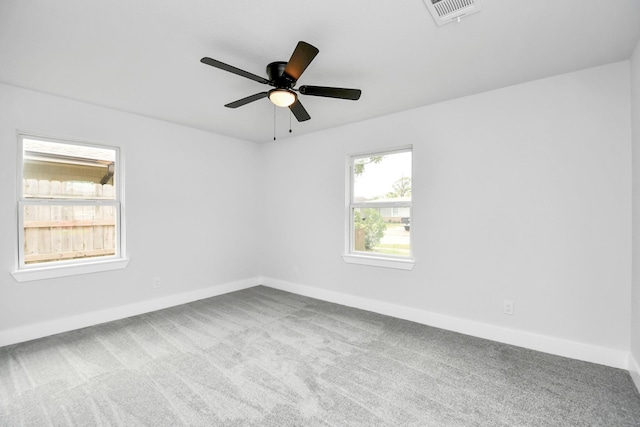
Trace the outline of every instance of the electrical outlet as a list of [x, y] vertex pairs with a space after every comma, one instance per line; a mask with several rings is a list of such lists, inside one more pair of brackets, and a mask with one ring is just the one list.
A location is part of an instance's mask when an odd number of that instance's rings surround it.
[[504, 314], [509, 315], [513, 315], [513, 301], [509, 300], [504, 300], [503, 306], [503, 310]]
[[162, 281], [160, 277], [157, 277], [153, 279], [153, 287], [156, 288], [156, 289], [161, 287], [162, 285]]

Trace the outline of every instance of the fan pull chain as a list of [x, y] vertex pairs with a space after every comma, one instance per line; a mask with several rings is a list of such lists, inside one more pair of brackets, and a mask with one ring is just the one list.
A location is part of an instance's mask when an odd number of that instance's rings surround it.
[[290, 109], [289, 112], [290, 110], [290, 115], [289, 119], [290, 117], [289, 129], [289, 133], [292, 133], [291, 125], [292, 121], [292, 113]]
[[273, 139], [275, 142], [276, 138], [276, 107], [274, 103], [273, 107], [274, 117], [274, 130]]

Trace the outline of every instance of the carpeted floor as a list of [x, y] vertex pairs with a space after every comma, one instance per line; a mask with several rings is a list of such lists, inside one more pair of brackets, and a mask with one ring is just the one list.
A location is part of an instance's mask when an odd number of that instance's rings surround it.
[[263, 287], [257, 287], [214, 298], [25, 343], [0, 348], [0, 426], [184, 426], [608, 426], [640, 426], [640, 397], [626, 371], [559, 357], [450, 332]]

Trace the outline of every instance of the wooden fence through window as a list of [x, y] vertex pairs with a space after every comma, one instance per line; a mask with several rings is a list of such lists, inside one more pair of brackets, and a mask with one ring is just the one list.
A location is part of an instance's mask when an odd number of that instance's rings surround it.
[[[86, 205], [52, 204], [40, 205], [24, 204], [24, 256], [26, 264], [91, 257], [114, 255], [116, 246], [116, 207], [112, 205]], [[23, 184], [25, 198], [45, 198], [49, 200], [59, 198], [88, 198], [113, 200], [114, 190], [112, 185], [86, 182], [64, 181], [54, 181], [26, 179]]]

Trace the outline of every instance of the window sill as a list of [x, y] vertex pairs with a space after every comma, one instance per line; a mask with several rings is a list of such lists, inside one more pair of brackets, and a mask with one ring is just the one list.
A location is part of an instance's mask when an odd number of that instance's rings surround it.
[[403, 259], [397, 258], [379, 257], [367, 255], [343, 254], [343, 259], [346, 263], [372, 266], [404, 270], [412, 270], [415, 264], [414, 259]]
[[118, 259], [107, 260], [71, 265], [37, 267], [19, 270], [15, 271], [11, 273], [17, 282], [23, 282], [39, 280], [62, 277], [99, 272], [123, 269], [127, 267], [129, 260], [120, 258]]

